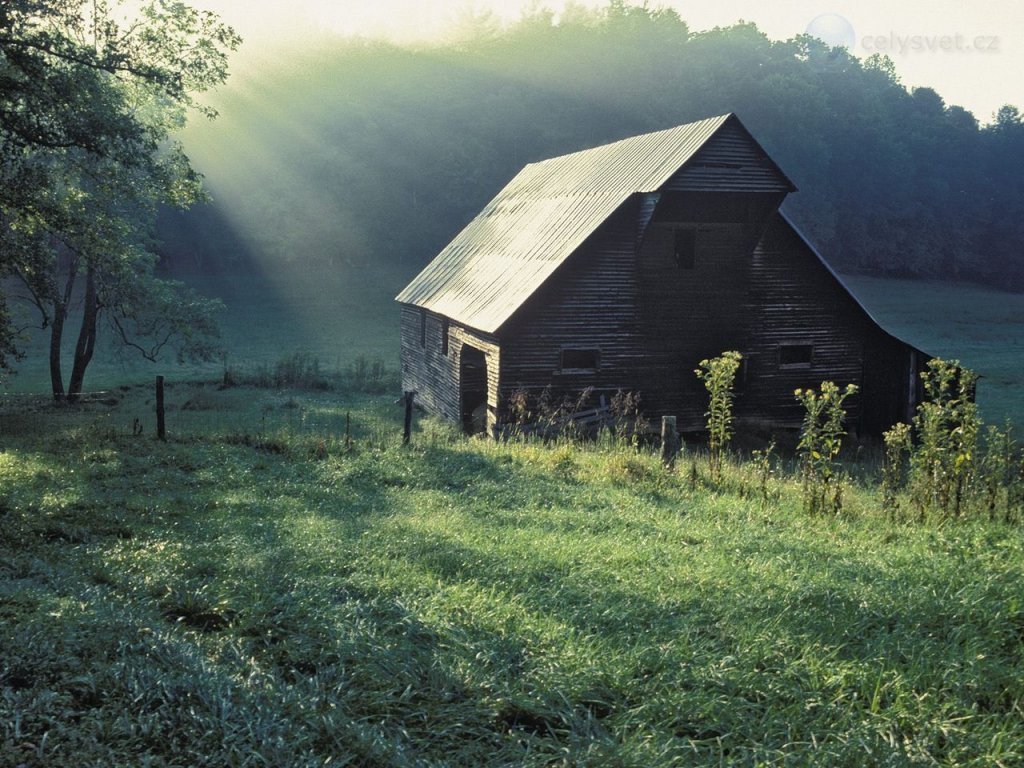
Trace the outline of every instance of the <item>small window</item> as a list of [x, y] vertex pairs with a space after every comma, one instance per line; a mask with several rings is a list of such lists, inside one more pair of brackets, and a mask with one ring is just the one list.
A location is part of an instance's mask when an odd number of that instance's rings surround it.
[[734, 169], [736, 170], [741, 169], [745, 166], [739, 163], [729, 162], [702, 162], [694, 165], [694, 167], [720, 169]]
[[785, 367], [810, 367], [813, 355], [813, 346], [809, 344], [788, 344], [779, 346], [779, 365]]
[[426, 310], [422, 309], [420, 311], [420, 343], [421, 347], [426, 347], [426, 337], [427, 315]]
[[441, 326], [441, 354], [447, 357], [449, 354], [449, 338], [450, 322], [448, 318], [443, 318]]
[[560, 366], [562, 370], [596, 370], [599, 366], [600, 353], [598, 349], [561, 349], [561, 355]]
[[692, 269], [695, 267], [696, 255], [696, 247], [697, 233], [695, 229], [676, 229], [674, 235], [674, 260], [677, 266], [681, 269]]

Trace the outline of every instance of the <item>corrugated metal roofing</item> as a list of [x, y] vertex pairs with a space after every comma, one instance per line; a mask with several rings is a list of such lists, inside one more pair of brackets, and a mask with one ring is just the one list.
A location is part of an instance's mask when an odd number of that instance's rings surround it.
[[527, 165], [395, 299], [400, 302], [420, 306], [484, 332], [495, 332], [599, 226], [633, 194], [658, 191], [731, 117], [731, 113]]

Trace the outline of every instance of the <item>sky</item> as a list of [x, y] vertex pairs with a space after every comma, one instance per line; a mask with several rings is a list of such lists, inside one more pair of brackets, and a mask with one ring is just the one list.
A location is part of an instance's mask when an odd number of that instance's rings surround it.
[[[772, 38], [783, 39], [811, 30], [830, 43], [847, 45], [853, 53], [863, 57], [878, 51], [891, 56], [905, 86], [927, 85], [936, 89], [948, 103], [968, 107], [982, 122], [988, 122], [1003, 103], [1024, 104], [1024, 1], [1013, 0], [811, 0], [649, 0], [652, 7], [674, 7], [694, 31], [732, 24], [739, 20], [753, 21]], [[560, 12], [565, 0], [193, 0], [193, 5], [217, 12], [247, 39], [246, 54], [249, 58], [262, 42], [299, 39], [313, 31], [372, 37], [386, 36], [402, 40], [419, 39], [440, 35], [466, 13], [492, 12], [513, 21], [531, 4]], [[606, 0], [576, 0], [579, 5], [604, 6]]]

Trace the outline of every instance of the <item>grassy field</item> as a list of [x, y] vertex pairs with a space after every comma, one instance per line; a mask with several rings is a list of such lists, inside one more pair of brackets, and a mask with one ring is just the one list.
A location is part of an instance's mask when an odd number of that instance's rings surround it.
[[[709, 487], [703, 460], [685, 458], [676, 474], [665, 474], [654, 455], [618, 445], [502, 445], [464, 439], [431, 422], [420, 425], [410, 448], [399, 446], [399, 411], [389, 397], [177, 385], [168, 390], [170, 442], [153, 441], [149, 393], [130, 389], [111, 401], [64, 410], [40, 403], [0, 414], [0, 765], [357, 766], [1024, 765], [1024, 527], [974, 522], [898, 525], [881, 519], [873, 486], [853, 488], [840, 518], [808, 517], [801, 511], [797, 483], [777, 475], [763, 499], [751, 467], [729, 467], [721, 486]], [[136, 417], [148, 434], [133, 435]]]
[[[86, 390], [97, 391], [152, 381], [157, 373], [179, 381], [213, 377], [221, 374], [225, 365], [241, 370], [271, 365], [286, 356], [300, 352], [317, 358], [325, 369], [344, 369], [360, 358], [383, 360], [392, 370], [398, 366], [398, 309], [393, 299], [401, 280], [382, 272], [375, 281], [364, 274], [305, 274], [296, 266], [294, 275], [282, 270], [270, 275], [217, 278], [192, 277], [186, 281], [204, 295], [221, 299], [226, 307], [220, 318], [222, 336], [220, 342], [227, 355], [212, 362], [176, 364], [172, 354], [156, 365], [118, 347], [108, 332], [102, 339], [86, 379]], [[37, 330], [31, 338], [26, 359], [18, 365], [17, 372], [0, 385], [0, 399], [4, 392], [20, 395], [49, 392], [49, 375], [46, 352], [48, 340]], [[77, 331], [77, 327], [65, 340], [66, 360], [70, 362]], [[65, 375], [71, 366], [67, 361]]]
[[877, 319], [891, 332], [930, 354], [947, 359], [957, 359], [981, 374], [977, 401], [987, 422], [998, 424], [1008, 418], [1017, 424], [1024, 424], [1024, 294], [1007, 293], [970, 285], [860, 277], [847, 277], [846, 281]]

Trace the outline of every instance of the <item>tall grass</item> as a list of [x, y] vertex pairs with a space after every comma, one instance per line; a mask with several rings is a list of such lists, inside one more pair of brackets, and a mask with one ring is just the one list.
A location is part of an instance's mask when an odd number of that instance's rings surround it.
[[[797, 479], [767, 453], [760, 464], [724, 457], [720, 482], [712, 482], [707, 456], [688, 453], [677, 472], [665, 472], [655, 452], [613, 439], [476, 441], [430, 420], [418, 422], [412, 445], [401, 448], [400, 414], [390, 397], [196, 386], [169, 389], [169, 401], [177, 406], [203, 392], [206, 410], [172, 410], [167, 444], [109, 426], [130, 423], [149, 393], [128, 391], [116, 408], [43, 409], [30, 433], [7, 430], [0, 465], [0, 765], [454, 765], [1012, 765], [1024, 763], [1023, 528], [975, 518], [915, 524], [886, 522], [877, 487], [851, 485], [840, 516], [806, 516]], [[239, 426], [264, 422], [283, 450], [235, 439]], [[352, 414], [352, 444], [339, 440], [345, 413]], [[307, 450], [316, 439], [330, 442], [325, 455]]]

